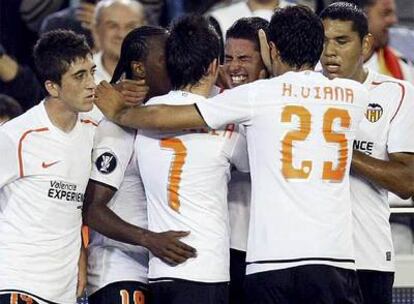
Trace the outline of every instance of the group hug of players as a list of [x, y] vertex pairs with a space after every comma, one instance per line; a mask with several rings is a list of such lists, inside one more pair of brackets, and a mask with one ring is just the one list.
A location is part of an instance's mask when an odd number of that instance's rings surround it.
[[[93, 77], [95, 68], [90, 50], [82, 37], [67, 31], [50, 32], [41, 37], [34, 50], [35, 62], [49, 96], [38, 105], [0, 128], [0, 303], [75, 303], [77, 288], [83, 284], [81, 238], [82, 219], [91, 229], [87, 263], [87, 288], [90, 303], [178, 304], [189, 303], [310, 303], [391, 303], [394, 259], [389, 222], [387, 190], [406, 198], [413, 196], [411, 167], [414, 141], [410, 133], [414, 126], [414, 91], [410, 84], [363, 68], [364, 59], [371, 50], [372, 40], [364, 13], [352, 4], [338, 2], [327, 7], [319, 17], [306, 7], [296, 6], [276, 10], [269, 24], [259, 18], [242, 18], [227, 31], [224, 75], [219, 69], [220, 41], [215, 30], [203, 16], [186, 16], [176, 21], [169, 30], [157, 27], [145, 26], [132, 30], [123, 41], [120, 59], [111, 83], [103, 82], [96, 87]], [[230, 88], [223, 91], [215, 86], [219, 76]], [[144, 105], [136, 105], [141, 93], [146, 96]], [[368, 151], [353, 151], [353, 146], [370, 147]], [[320, 60], [322, 71], [313, 71]], [[242, 67], [249, 64], [254, 67], [246, 72]], [[256, 32], [263, 30], [260, 43]]]

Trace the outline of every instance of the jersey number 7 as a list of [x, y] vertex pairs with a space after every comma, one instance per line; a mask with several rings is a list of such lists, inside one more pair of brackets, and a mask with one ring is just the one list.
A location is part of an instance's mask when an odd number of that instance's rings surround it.
[[160, 141], [161, 148], [170, 149], [174, 151], [174, 156], [170, 166], [167, 191], [168, 193], [168, 199], [169, 205], [174, 211], [179, 212], [180, 203], [179, 198], [179, 193], [178, 193], [180, 186], [182, 170], [187, 156], [187, 150], [185, 146], [180, 139], [176, 138], [167, 138]]
[[[299, 130], [289, 131], [282, 140], [282, 174], [287, 179], [304, 179], [308, 178], [312, 170], [312, 160], [306, 160], [302, 161], [300, 167], [295, 168], [293, 164], [293, 141], [305, 141], [310, 134], [312, 125], [311, 114], [304, 106], [286, 106], [282, 113], [281, 122], [292, 122], [293, 115], [299, 119]], [[348, 141], [344, 133], [333, 132], [332, 128], [334, 121], [339, 118], [341, 128], [349, 129], [351, 120], [350, 116], [347, 110], [335, 108], [328, 108], [323, 116], [323, 132], [324, 140], [329, 143], [337, 144], [339, 148], [338, 153], [338, 163], [335, 169], [332, 161], [324, 161], [323, 168], [322, 179], [328, 181], [339, 182], [343, 180], [348, 160]]]

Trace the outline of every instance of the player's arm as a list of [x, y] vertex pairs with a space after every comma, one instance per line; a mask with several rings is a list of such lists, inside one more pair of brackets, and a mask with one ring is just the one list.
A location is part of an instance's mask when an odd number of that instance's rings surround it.
[[83, 209], [83, 215], [84, 221], [89, 227], [105, 236], [121, 242], [142, 246], [147, 248], [156, 256], [168, 263], [174, 265], [179, 264], [196, 255], [196, 250], [192, 247], [187, 245], [178, 239], [187, 236], [190, 232], [176, 231], [169, 231], [161, 233], [156, 233], [133, 225], [126, 222], [114, 213], [107, 205], [117, 190], [109, 186], [90, 180], [86, 190], [85, 201]]
[[123, 95], [116, 90], [108, 82], [101, 82], [96, 91], [96, 98], [95, 103], [107, 118], [120, 125], [136, 129], [178, 130], [185, 128], [194, 128], [207, 126], [204, 120], [198, 111], [196, 105], [173, 106], [163, 105], [143, 106], [129, 107], [125, 104]]
[[86, 249], [84, 246], [83, 241], [81, 245], [79, 260], [78, 263], [78, 272], [77, 293], [77, 297], [81, 297], [83, 294], [85, 290], [87, 283], [87, 254]]
[[407, 199], [414, 196], [414, 154], [410, 153], [393, 153], [389, 154], [389, 160], [383, 160], [374, 158], [359, 151], [354, 151], [352, 161], [352, 169], [355, 173], [364, 177], [374, 183], [394, 193], [403, 199]]

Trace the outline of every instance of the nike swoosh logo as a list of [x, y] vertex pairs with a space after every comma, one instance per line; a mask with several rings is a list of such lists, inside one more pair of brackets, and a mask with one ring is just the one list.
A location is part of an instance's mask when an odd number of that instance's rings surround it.
[[45, 169], [50, 167], [60, 162], [61, 161], [56, 161], [54, 162], [48, 163], [42, 162], [42, 168], [43, 168]]

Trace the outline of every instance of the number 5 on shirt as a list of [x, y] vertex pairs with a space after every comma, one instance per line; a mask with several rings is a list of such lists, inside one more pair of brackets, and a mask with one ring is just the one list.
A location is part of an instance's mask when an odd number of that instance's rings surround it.
[[[299, 168], [295, 168], [293, 164], [293, 141], [305, 141], [311, 132], [312, 123], [310, 111], [303, 106], [286, 106], [282, 113], [281, 122], [292, 122], [292, 119], [295, 115], [299, 120], [299, 129], [287, 133], [282, 141], [282, 174], [287, 179], [304, 179], [308, 178], [312, 170], [312, 160], [303, 160]], [[348, 142], [346, 136], [342, 133], [334, 132], [332, 128], [334, 121], [339, 118], [341, 128], [349, 129], [351, 119], [347, 110], [335, 108], [328, 108], [323, 117], [323, 135], [326, 142], [337, 144], [339, 147], [338, 163], [335, 169], [332, 161], [324, 161], [323, 168], [322, 179], [330, 181], [339, 182], [343, 180], [348, 160]]]
[[187, 154], [187, 150], [181, 140], [177, 138], [170, 138], [166, 139], [162, 139], [160, 142], [160, 146], [163, 148], [173, 150], [174, 154], [170, 167], [169, 174], [167, 192], [168, 190], [168, 199], [169, 205], [174, 211], [179, 212], [180, 205], [179, 194], [182, 170], [186, 159]]

